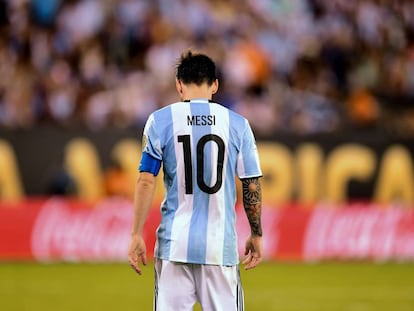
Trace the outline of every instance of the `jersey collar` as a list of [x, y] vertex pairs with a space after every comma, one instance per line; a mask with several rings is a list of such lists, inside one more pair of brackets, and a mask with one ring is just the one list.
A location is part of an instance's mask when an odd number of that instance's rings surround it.
[[198, 103], [213, 103], [213, 101], [211, 100], [209, 100], [205, 98], [196, 98], [189, 100], [185, 100], [182, 102]]

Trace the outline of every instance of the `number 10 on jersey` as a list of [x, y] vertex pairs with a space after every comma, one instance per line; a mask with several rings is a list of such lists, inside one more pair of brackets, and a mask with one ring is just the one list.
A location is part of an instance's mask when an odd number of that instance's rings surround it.
[[[213, 194], [220, 190], [223, 182], [223, 168], [225, 149], [225, 145], [223, 140], [220, 136], [213, 134], [208, 134], [201, 137], [196, 144], [196, 156], [197, 172], [193, 170], [191, 143], [191, 135], [181, 135], [177, 137], [178, 142], [182, 143], [184, 159], [185, 183], [185, 194], [193, 194], [193, 174], [195, 173], [198, 187], [204, 192], [209, 194]], [[204, 164], [205, 160], [204, 151], [205, 147], [208, 142], [214, 142], [217, 146], [217, 163], [215, 168], [211, 167], [211, 171], [216, 170], [216, 181], [214, 185], [210, 186], [205, 183], [204, 176]]]

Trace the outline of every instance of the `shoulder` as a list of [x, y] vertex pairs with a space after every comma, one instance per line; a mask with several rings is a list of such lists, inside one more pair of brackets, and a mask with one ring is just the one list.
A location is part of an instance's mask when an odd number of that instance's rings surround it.
[[153, 123], [156, 123], [163, 122], [168, 119], [171, 118], [172, 109], [177, 105], [181, 103], [176, 103], [170, 104], [154, 111], [149, 115], [148, 120], [149, 121]]
[[188, 103], [182, 102], [174, 102], [176, 103], [172, 103], [159, 109], [154, 111], [152, 114], [155, 118], [161, 118], [170, 117], [173, 111], [177, 110], [177, 108], [188, 105]]
[[160, 136], [165, 136], [171, 129], [173, 122], [174, 107], [177, 107], [177, 105], [186, 104], [178, 102], [176, 103], [170, 104], [154, 111], [148, 116], [145, 127], [147, 130], [151, 129], [155, 133]]
[[229, 119], [233, 122], [235, 122], [243, 124], [247, 124], [248, 122], [248, 121], [245, 117], [234, 111], [218, 103], [213, 102], [215, 103], [210, 103], [210, 105], [216, 109], [217, 109], [226, 113], [229, 115]]
[[248, 121], [245, 117], [234, 111], [230, 110], [229, 109], [230, 113], [230, 118], [234, 121], [239, 123], [244, 126], [248, 125], [249, 122]]
[[170, 104], [170, 105], [165, 106], [154, 111], [151, 115], [154, 117], [158, 117], [168, 114], [171, 109], [171, 106], [174, 104]]
[[245, 117], [238, 113], [230, 109], [223, 106], [220, 106], [228, 112], [230, 127], [231, 129], [235, 131], [236, 135], [241, 136], [245, 133], [248, 128], [250, 127], [249, 122]]

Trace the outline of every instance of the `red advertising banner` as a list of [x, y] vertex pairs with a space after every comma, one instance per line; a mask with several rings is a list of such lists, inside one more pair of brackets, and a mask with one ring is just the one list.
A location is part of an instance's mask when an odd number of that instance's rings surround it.
[[[392, 207], [387, 208], [372, 204], [355, 204], [338, 207], [319, 205], [307, 210], [299, 206], [287, 206], [283, 208], [263, 206], [264, 258], [270, 260], [304, 260], [308, 261], [332, 259], [414, 260], [414, 211]], [[81, 261], [95, 262], [104, 261], [126, 261], [133, 209], [130, 201], [119, 199], [107, 199], [95, 204], [90, 204], [74, 200], [52, 198], [47, 200], [30, 200], [16, 204], [0, 204], [0, 260], [72, 261], [76, 262]], [[155, 240], [155, 231], [160, 219], [159, 209], [155, 207], [150, 211], [144, 232], [148, 253], [151, 258]], [[243, 208], [237, 207], [237, 228], [239, 235], [239, 252], [243, 254], [245, 241], [250, 231]]]
[[32, 201], [28, 202], [22, 202], [18, 204], [0, 204], [0, 259], [25, 259], [32, 258], [31, 249], [31, 240], [32, 230], [37, 217], [38, 212], [44, 203], [43, 201]]
[[386, 208], [375, 205], [362, 205], [356, 204], [350, 207], [335, 209], [322, 206], [314, 209], [311, 216], [304, 235], [305, 239], [302, 251], [304, 260], [315, 260], [331, 258], [344, 259], [405, 260], [414, 259], [414, 211], [400, 208]]

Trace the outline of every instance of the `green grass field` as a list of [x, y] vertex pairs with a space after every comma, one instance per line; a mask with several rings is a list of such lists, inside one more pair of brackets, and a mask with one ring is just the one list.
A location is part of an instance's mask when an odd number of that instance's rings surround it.
[[[402, 311], [414, 311], [414, 264], [338, 263], [303, 264], [298, 263], [265, 263], [254, 270], [241, 272], [244, 288], [247, 311], [269, 311], [273, 310], [292, 311], [296, 310], [317, 311], [374, 311], [393, 310]], [[69, 310], [86, 311], [97, 310], [101, 311], [112, 310], [152, 310], [153, 268], [152, 264], [145, 268], [143, 276], [137, 276], [127, 264], [45, 264], [23, 263], [1, 263], [0, 268], [0, 310], [9, 311], [37, 310], [41, 311], [54, 310], [64, 311]], [[194, 310], [201, 310], [198, 306]]]

